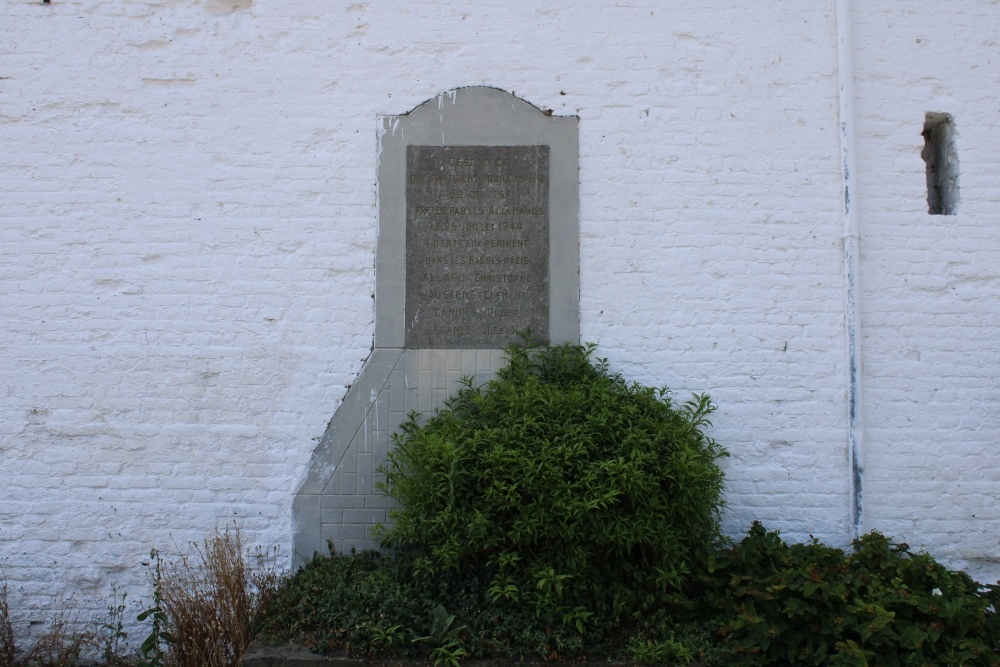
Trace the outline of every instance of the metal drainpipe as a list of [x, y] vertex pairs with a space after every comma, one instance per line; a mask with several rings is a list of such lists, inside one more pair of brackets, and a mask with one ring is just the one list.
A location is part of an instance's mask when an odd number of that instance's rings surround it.
[[863, 458], [864, 444], [860, 305], [859, 268], [859, 217], [855, 200], [856, 184], [854, 113], [854, 81], [850, 0], [836, 0], [840, 131], [842, 166], [843, 205], [842, 210], [846, 308], [845, 327], [848, 365], [848, 459], [850, 478], [850, 534], [852, 541], [863, 533], [863, 483], [864, 471]]

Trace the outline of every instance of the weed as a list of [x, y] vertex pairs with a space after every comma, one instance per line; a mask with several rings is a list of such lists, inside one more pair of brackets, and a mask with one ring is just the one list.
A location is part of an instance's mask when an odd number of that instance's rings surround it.
[[460, 637], [466, 627], [454, 625], [455, 616], [448, 613], [442, 604], [438, 604], [433, 610], [430, 634], [413, 640], [414, 643], [426, 642], [432, 648], [430, 654], [435, 666], [457, 667], [462, 658], [468, 653], [461, 645]]
[[121, 654], [128, 636], [124, 629], [124, 613], [126, 609], [127, 592], [119, 592], [117, 586], [113, 585], [111, 598], [107, 611], [107, 617], [99, 627], [97, 634], [97, 639], [99, 643], [104, 664], [110, 667], [123, 667], [128, 664], [128, 660]]
[[0, 667], [70, 667], [78, 663], [82, 653], [95, 647], [97, 642], [97, 634], [90, 628], [81, 626], [77, 618], [69, 609], [65, 600], [53, 615], [42, 634], [37, 638], [31, 648], [26, 650], [19, 648], [16, 643], [8, 597], [9, 591], [6, 578], [0, 572]]
[[[153, 590], [153, 604], [138, 615], [137, 620], [150, 623], [150, 631], [140, 646], [134, 663], [139, 667], [237, 667], [252, 638], [256, 618], [277, 590], [280, 578], [276, 568], [276, 552], [256, 551], [253, 568], [245, 559], [238, 529], [208, 538], [202, 546], [195, 544], [194, 556], [182, 558], [178, 563], [165, 563], [156, 549], [151, 550], [149, 561], [145, 563]], [[0, 667], [70, 667], [79, 663], [84, 656], [91, 659], [98, 655], [106, 667], [126, 667], [134, 662], [123, 654], [128, 637], [124, 622], [127, 594], [113, 587], [106, 618], [82, 626], [64, 603], [29, 650], [17, 646], [11, 615], [8, 584], [0, 571]]]
[[150, 632], [139, 647], [139, 654], [138, 667], [163, 667], [165, 663], [165, 647], [172, 643], [172, 636], [164, 629], [169, 621], [163, 609], [162, 591], [163, 587], [163, 565], [157, 550], [153, 548], [150, 553], [150, 561], [143, 565], [148, 568], [152, 565], [153, 569], [149, 572], [153, 587], [154, 603], [152, 607], [146, 609], [138, 615], [137, 620], [141, 622], [149, 620], [151, 624]]
[[95, 645], [95, 635], [90, 629], [78, 630], [79, 623], [64, 603], [54, 614], [43, 634], [36, 640], [34, 644], [16, 664], [25, 667], [70, 667], [77, 664], [83, 651]]
[[402, 640], [403, 634], [403, 629], [402, 625], [397, 624], [387, 627], [377, 627], [373, 628], [371, 640], [373, 647], [386, 648], [398, 643]]
[[637, 663], [654, 665], [663, 664], [690, 664], [694, 657], [692, 651], [681, 642], [670, 637], [662, 640], [649, 640], [635, 639], [628, 645], [628, 652], [632, 660]]
[[0, 667], [11, 667], [15, 666], [16, 648], [8, 597], [8, 587], [7, 580], [0, 571]]
[[277, 587], [276, 554], [258, 550], [256, 570], [247, 563], [238, 529], [228, 530], [206, 539], [203, 545], [194, 544], [194, 555], [182, 557], [179, 562], [162, 565], [155, 550], [150, 556], [156, 561], [154, 583], [154, 606], [141, 614], [138, 620], [151, 620], [153, 629], [142, 646], [142, 667], [237, 667], [253, 637], [255, 618], [267, 604]]

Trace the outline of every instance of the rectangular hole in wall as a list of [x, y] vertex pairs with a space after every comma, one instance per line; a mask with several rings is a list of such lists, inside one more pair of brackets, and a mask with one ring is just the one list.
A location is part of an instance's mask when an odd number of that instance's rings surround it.
[[959, 164], [954, 139], [955, 130], [952, 115], [945, 113], [927, 112], [922, 133], [925, 143], [921, 156], [926, 164], [928, 214], [954, 215], [957, 211], [959, 190], [958, 183]]

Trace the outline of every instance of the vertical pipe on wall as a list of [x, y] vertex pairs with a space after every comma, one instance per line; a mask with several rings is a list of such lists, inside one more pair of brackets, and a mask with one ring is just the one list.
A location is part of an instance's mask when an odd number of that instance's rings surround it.
[[856, 187], [853, 54], [850, 0], [836, 0], [840, 135], [842, 166], [843, 207], [842, 212], [845, 279], [845, 326], [848, 369], [848, 430], [847, 437], [850, 484], [850, 531], [852, 540], [858, 538], [863, 532], [863, 479], [864, 475], [863, 456], [864, 442], [862, 388], [859, 267], [859, 215], [855, 197]]

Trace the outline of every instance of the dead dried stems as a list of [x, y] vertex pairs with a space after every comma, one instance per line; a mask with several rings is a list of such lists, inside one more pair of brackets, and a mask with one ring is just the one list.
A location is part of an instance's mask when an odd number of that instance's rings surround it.
[[96, 633], [90, 629], [79, 630], [77, 619], [71, 616], [64, 604], [56, 611], [44, 632], [27, 652], [20, 650], [15, 641], [8, 596], [8, 585], [6, 579], [0, 573], [0, 667], [69, 667], [78, 663], [81, 653], [94, 645], [97, 637]]
[[239, 667], [243, 655], [253, 638], [255, 617], [273, 596], [278, 584], [275, 552], [256, 551], [256, 568], [247, 563], [238, 529], [227, 530], [205, 540], [203, 545], [195, 544], [193, 554], [165, 567], [161, 584], [161, 607], [166, 616], [166, 630], [171, 638], [166, 651], [166, 664], [170, 667]]
[[[266, 551], [259, 548], [252, 554], [246, 554], [237, 528], [208, 537], [203, 544], [194, 544], [192, 554], [172, 563], [161, 563], [162, 575], [153, 582], [159, 588], [159, 607], [164, 628], [154, 631], [156, 644], [163, 647], [155, 664], [165, 667], [238, 667], [253, 637], [255, 619], [273, 597], [280, 583], [276, 550]], [[82, 626], [64, 604], [55, 613], [44, 632], [27, 651], [17, 645], [9, 603], [7, 580], [0, 571], [0, 667], [69, 667], [80, 663], [81, 655], [100, 655], [105, 666], [122, 667], [137, 662], [120, 654], [127, 636], [124, 631], [125, 595], [115, 590], [106, 621]]]
[[15, 664], [15, 655], [16, 649], [13, 632], [13, 626], [10, 614], [8, 599], [8, 588], [6, 579], [0, 575], [0, 667], [13, 667]]

